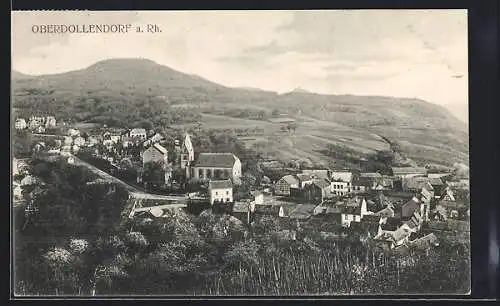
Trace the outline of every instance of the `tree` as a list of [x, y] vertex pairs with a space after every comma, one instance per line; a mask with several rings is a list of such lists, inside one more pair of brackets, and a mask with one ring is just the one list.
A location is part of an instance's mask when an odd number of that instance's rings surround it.
[[158, 162], [149, 162], [144, 165], [143, 180], [145, 182], [151, 183], [154, 184], [164, 184], [165, 182], [165, 173], [164, 166], [162, 163]]

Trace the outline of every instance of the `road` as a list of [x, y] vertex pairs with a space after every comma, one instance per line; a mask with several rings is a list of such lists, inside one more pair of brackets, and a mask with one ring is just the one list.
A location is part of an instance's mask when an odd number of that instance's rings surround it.
[[129, 191], [131, 198], [140, 199], [164, 200], [173, 201], [186, 201], [187, 198], [184, 196], [176, 196], [160, 195], [148, 193], [144, 192], [133, 186], [111, 175], [84, 161], [73, 155], [71, 155], [74, 159], [74, 164], [76, 165], [85, 167], [102, 178], [116, 183], [121, 185]]

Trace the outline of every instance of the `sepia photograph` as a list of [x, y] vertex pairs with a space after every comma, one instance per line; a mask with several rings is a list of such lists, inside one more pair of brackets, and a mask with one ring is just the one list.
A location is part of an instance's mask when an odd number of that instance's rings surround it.
[[471, 295], [468, 88], [468, 39], [467, 10], [449, 9], [421, 10], [181, 11], [11, 11], [11, 204], [12, 294], [17, 297], [84, 297], [93, 298], [145, 296], [228, 297], [261, 296], [268, 297], [410, 295]]

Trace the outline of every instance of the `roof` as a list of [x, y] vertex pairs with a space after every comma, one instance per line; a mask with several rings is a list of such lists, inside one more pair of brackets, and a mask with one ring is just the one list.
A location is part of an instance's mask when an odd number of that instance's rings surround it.
[[353, 185], [357, 186], [361, 186], [370, 187], [372, 186], [374, 182], [374, 178], [372, 177], [359, 177], [353, 180]]
[[429, 183], [434, 186], [439, 186], [444, 185], [444, 184], [441, 178], [437, 177], [429, 177]]
[[452, 174], [450, 173], [429, 173], [428, 176], [430, 178], [439, 178], [449, 176]]
[[256, 190], [255, 191], [251, 191], [250, 194], [255, 197], [264, 194], [260, 191]]
[[403, 227], [400, 227], [392, 233], [392, 237], [396, 243], [397, 242], [400, 241], [410, 236], [411, 232], [407, 229]]
[[344, 208], [342, 213], [344, 214], [355, 215], [361, 215], [361, 208], [360, 206], [354, 207], [352, 206], [348, 206]]
[[360, 177], [363, 178], [382, 178], [382, 175], [379, 173], [360, 173]]
[[381, 228], [386, 231], [395, 231], [398, 227], [399, 229], [400, 221], [400, 220], [396, 218], [392, 218], [388, 217], [385, 223], [381, 224]]
[[394, 175], [414, 174], [425, 174], [427, 173], [427, 169], [424, 167], [392, 167], [393, 176]]
[[299, 179], [301, 181], [308, 181], [312, 180], [311, 174], [310, 174], [301, 173], [296, 175], [297, 179]]
[[209, 183], [209, 189], [221, 189], [232, 188], [232, 184], [230, 180], [211, 180]]
[[232, 208], [233, 213], [236, 212], [246, 213], [248, 212], [248, 208], [249, 204], [248, 202], [239, 201], [235, 201], [233, 205], [233, 210]]
[[415, 198], [413, 198], [411, 199], [402, 205], [406, 207], [407, 206], [412, 206], [416, 207], [416, 206], [420, 207], [420, 203], [417, 202], [419, 201], [415, 201]]
[[315, 207], [316, 209], [316, 205], [312, 204], [298, 204], [293, 210], [289, 212], [289, 217], [297, 219], [299, 218], [304, 219], [310, 217], [314, 212]]
[[324, 210], [324, 214], [341, 214], [344, 210], [344, 208], [343, 207], [335, 206], [330, 206], [326, 207], [326, 210]]
[[131, 130], [130, 133], [139, 134], [146, 134], [146, 130], [143, 128], [135, 128]]
[[363, 217], [363, 220], [360, 222], [355, 222], [351, 223], [350, 227], [353, 229], [358, 229], [367, 231], [375, 235], [378, 233], [379, 226], [380, 226], [378, 222], [369, 221], [365, 221]]
[[352, 180], [352, 172], [348, 171], [332, 171], [331, 176], [332, 179], [337, 180], [341, 180], [345, 182], [351, 182]]
[[200, 153], [197, 161], [196, 162], [195, 167], [215, 167], [228, 168], [232, 168], [237, 159], [235, 155], [231, 153]]
[[327, 181], [323, 179], [324, 180], [314, 180], [312, 184], [322, 189], [328, 188], [330, 187], [330, 183]]
[[426, 177], [410, 177], [412, 178], [405, 179], [403, 184], [406, 189], [419, 190], [425, 187], [429, 190], [433, 190], [432, 186], [429, 182], [430, 179]]
[[153, 147], [159, 151], [163, 154], [168, 154], [168, 150], [159, 144], [157, 143], [152, 146]]
[[283, 180], [289, 184], [289, 185], [298, 184], [298, 180], [295, 176], [291, 175], [287, 175], [283, 177], [280, 180], [280, 181]]
[[254, 213], [260, 214], [273, 215], [278, 215], [280, 210], [283, 207], [280, 205], [268, 205], [256, 204], [255, 207]]
[[373, 215], [367, 215], [363, 216], [362, 221], [363, 222], [376, 222], [378, 224], [380, 222], [381, 216], [376, 215], [372, 214]]
[[428, 225], [429, 229], [433, 230], [454, 231], [462, 231], [469, 232], [470, 230], [470, 226], [469, 222], [457, 220], [449, 219], [446, 221], [428, 221]]
[[414, 212], [414, 213], [410, 220], [405, 222], [406, 225], [412, 229], [418, 228], [419, 224], [420, 224], [421, 218], [420, 214], [418, 212]]
[[410, 241], [411, 246], [419, 248], [424, 248], [430, 245], [436, 245], [439, 243], [437, 238], [434, 233], [431, 233], [423, 237], [421, 237], [412, 241]]
[[302, 171], [302, 173], [307, 174], [309, 174], [315, 176], [316, 178], [329, 179], [330, 170], [326, 169], [306, 169]]

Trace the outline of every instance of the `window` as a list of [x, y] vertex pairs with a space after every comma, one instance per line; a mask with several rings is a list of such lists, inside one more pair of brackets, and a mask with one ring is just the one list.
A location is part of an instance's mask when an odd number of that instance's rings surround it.
[[226, 195], [229, 195], [229, 191], [226, 191]]
[[229, 202], [231, 200], [228, 198], [226, 198], [226, 201]]
[[203, 178], [203, 169], [199, 169], [198, 172], [198, 176], [201, 178]]
[[216, 195], [218, 195], [218, 192], [215, 192]]

